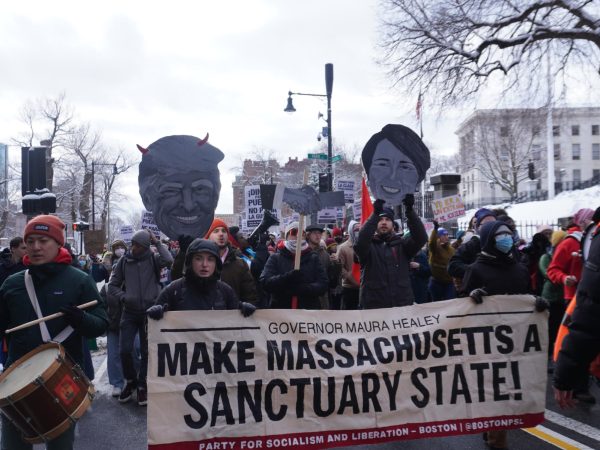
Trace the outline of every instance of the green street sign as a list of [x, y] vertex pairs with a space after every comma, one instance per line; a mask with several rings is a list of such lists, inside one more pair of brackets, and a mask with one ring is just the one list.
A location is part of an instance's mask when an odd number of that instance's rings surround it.
[[308, 155], [308, 159], [314, 159], [327, 160], [327, 154], [321, 153], [309, 153]]
[[332, 163], [338, 162], [342, 160], [342, 156], [340, 155], [335, 155], [337, 156], [333, 156], [331, 160]]

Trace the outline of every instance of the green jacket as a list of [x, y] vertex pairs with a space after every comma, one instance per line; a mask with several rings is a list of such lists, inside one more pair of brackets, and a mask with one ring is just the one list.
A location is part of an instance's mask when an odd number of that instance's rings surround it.
[[437, 281], [445, 283], [452, 283], [452, 278], [448, 273], [447, 268], [450, 260], [455, 253], [455, 249], [449, 244], [443, 245], [438, 242], [438, 236], [437, 231], [435, 228], [431, 233], [429, 240], [429, 263], [431, 271], [431, 276]]
[[[108, 320], [104, 304], [92, 279], [88, 274], [67, 264], [53, 262], [29, 267], [42, 315], [46, 316], [60, 311], [60, 307], [72, 304], [82, 304], [94, 300], [99, 302], [96, 306], [85, 310], [83, 321], [62, 344], [74, 361], [83, 367], [83, 344], [82, 337], [91, 338], [102, 335], [107, 330]], [[36, 319], [36, 315], [25, 287], [24, 272], [20, 272], [9, 277], [0, 288], [0, 336], [4, 336], [5, 330]], [[35, 325], [6, 335], [8, 342], [8, 356], [5, 367], [43, 343], [39, 325]], [[69, 324], [61, 317], [46, 322], [51, 338], [53, 338]]]
[[555, 284], [548, 278], [547, 273], [547, 269], [550, 264], [552, 257], [549, 253], [545, 253], [545, 254], [541, 256], [538, 265], [541, 273], [544, 279], [542, 291], [540, 296], [552, 303], [559, 302], [564, 302], [564, 297], [563, 286], [560, 284]]

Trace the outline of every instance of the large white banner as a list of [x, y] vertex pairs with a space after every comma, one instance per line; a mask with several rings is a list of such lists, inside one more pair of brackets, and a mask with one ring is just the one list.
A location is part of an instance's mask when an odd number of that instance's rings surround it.
[[455, 195], [433, 200], [431, 204], [434, 217], [435, 220], [441, 223], [456, 219], [465, 215], [465, 207], [461, 197], [459, 194]]
[[238, 310], [167, 312], [161, 321], [149, 320], [148, 421], [149, 448], [155, 450], [181, 450], [293, 448], [314, 449], [473, 433], [494, 429], [532, 427], [542, 422], [546, 396], [547, 314], [534, 311], [534, 298], [530, 296], [491, 296], [478, 306], [468, 298], [389, 309], [351, 311], [259, 310], [249, 318], [243, 318]]

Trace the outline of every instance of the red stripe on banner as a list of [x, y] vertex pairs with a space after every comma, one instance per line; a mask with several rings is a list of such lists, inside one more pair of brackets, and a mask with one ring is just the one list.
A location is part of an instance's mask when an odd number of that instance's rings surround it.
[[301, 450], [314, 450], [354, 445], [373, 444], [394, 441], [451, 436], [478, 433], [486, 431], [502, 429], [527, 428], [533, 427], [543, 422], [545, 414], [541, 413], [469, 419], [462, 419], [434, 422], [404, 424], [382, 428], [374, 428], [355, 430], [344, 430], [247, 437], [216, 438], [197, 441], [149, 445], [148, 450], [243, 450], [291, 448]]

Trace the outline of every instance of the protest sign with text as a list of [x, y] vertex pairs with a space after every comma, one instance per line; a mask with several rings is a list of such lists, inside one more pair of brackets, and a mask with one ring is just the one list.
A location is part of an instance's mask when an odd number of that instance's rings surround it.
[[[260, 224], [264, 215], [262, 205], [260, 185], [249, 185], [245, 186], [244, 193], [245, 217], [246, 222], [243, 223], [244, 227], [244, 230], [252, 230]], [[274, 217], [279, 218], [279, 212], [276, 208], [270, 211]]]
[[459, 299], [397, 308], [351, 311], [258, 310], [249, 318], [243, 318], [238, 311], [201, 311], [167, 312], [161, 321], [149, 321], [148, 420], [149, 448], [154, 450], [292, 448], [314, 449], [473, 433], [495, 429], [532, 427], [542, 422], [545, 405], [547, 346], [547, 313], [536, 313], [532, 296], [490, 296], [479, 306], [470, 299]]
[[146, 229], [153, 233], [156, 238], [160, 240], [160, 231], [156, 223], [152, 211], [143, 210], [142, 213], [141, 228]]
[[456, 219], [465, 215], [465, 207], [460, 195], [455, 195], [433, 200], [431, 204], [434, 217], [435, 220], [441, 223]]

